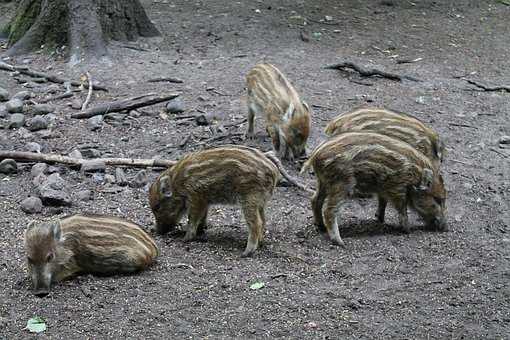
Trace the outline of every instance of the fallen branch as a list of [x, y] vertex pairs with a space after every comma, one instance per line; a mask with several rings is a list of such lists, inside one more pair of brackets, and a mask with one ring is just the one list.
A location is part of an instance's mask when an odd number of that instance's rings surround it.
[[450, 123], [447, 125], [459, 127], [463, 127], [477, 129], [476, 127], [468, 124], [451, 123]]
[[172, 94], [160, 95], [161, 96], [151, 95], [144, 95], [133, 98], [126, 99], [115, 101], [109, 103], [103, 104], [93, 108], [87, 110], [83, 112], [76, 113], [71, 115], [72, 118], [89, 118], [98, 115], [102, 115], [107, 113], [124, 111], [136, 109], [142, 107], [148, 106], [167, 101], [175, 98], [179, 96], [179, 94], [173, 93]]
[[75, 158], [53, 154], [13, 151], [0, 151], [0, 160], [7, 159], [13, 159], [20, 162], [40, 162], [54, 164], [52, 163], [57, 163], [80, 167], [85, 163], [93, 161], [102, 161], [105, 165], [116, 166], [125, 166], [146, 168], [147, 167], [161, 167], [166, 168], [174, 165], [176, 161], [160, 159], [144, 159], [122, 158], [107, 158], [83, 159]]
[[310, 194], [314, 194], [315, 192], [307, 187], [307, 186], [303, 184], [298, 182], [298, 180], [291, 176], [285, 169], [279, 159], [275, 156], [274, 151], [270, 151], [264, 153], [276, 166], [284, 178], [291, 184]]
[[85, 111], [90, 101], [92, 95], [93, 89], [93, 85], [91, 76], [89, 72], [86, 72], [86, 74], [88, 81], [88, 93], [86, 99], [81, 108], [82, 111]]
[[52, 101], [61, 99], [68, 98], [72, 97], [74, 95], [72, 91], [70, 82], [65, 82], [64, 85], [66, 88], [66, 92], [60, 95], [55, 96], [40, 100], [39, 103], [46, 103]]
[[503, 91], [510, 92], [510, 86], [488, 86], [473, 80], [467, 79], [464, 80], [468, 82], [468, 83], [474, 85], [479, 88], [483, 89], [483, 90], [488, 92], [491, 91]]
[[[14, 66], [0, 61], [0, 70], [12, 72], [17, 72], [36, 78], [44, 78], [51, 82], [61, 84], [65, 84], [66, 80], [55, 75], [48, 74], [41, 72], [32, 70], [25, 66]], [[94, 88], [97, 90], [108, 92], [107, 88], [94, 84]], [[80, 82], [72, 81], [69, 83], [73, 86], [78, 87], [82, 85]], [[86, 84], [85, 87], [88, 88], [88, 84]]]
[[183, 83], [184, 81], [178, 78], [170, 77], [161, 77], [157, 78], [150, 79], [147, 81], [153, 83], [156, 82], [164, 82], [179, 83]]
[[418, 79], [410, 76], [404, 75], [400, 75], [383, 71], [376, 69], [370, 69], [364, 68], [355, 64], [351, 62], [343, 62], [326, 66], [325, 69], [336, 69], [340, 70], [346, 68], [352, 69], [360, 74], [360, 75], [365, 77], [378, 76], [392, 80], [402, 81], [405, 79], [417, 82], [422, 81]]

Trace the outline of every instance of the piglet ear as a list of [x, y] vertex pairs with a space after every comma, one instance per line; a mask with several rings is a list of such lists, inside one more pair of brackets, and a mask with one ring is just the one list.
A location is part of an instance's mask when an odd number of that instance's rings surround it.
[[283, 119], [285, 120], [283, 121], [289, 121], [291, 120], [293, 116], [295, 111], [295, 107], [292, 102], [290, 102], [288, 107]]
[[172, 192], [170, 182], [169, 183], [170, 178], [167, 176], [162, 176], [159, 180], [159, 187], [160, 195], [165, 198], [171, 198], [172, 196]]
[[51, 222], [51, 226], [50, 226], [53, 236], [56, 241], [60, 241], [62, 238], [61, 225], [60, 221], [53, 221], [55, 222]]
[[422, 173], [422, 178], [419, 186], [419, 190], [424, 191], [428, 191], [432, 188], [433, 178], [434, 175], [432, 170], [425, 168]]

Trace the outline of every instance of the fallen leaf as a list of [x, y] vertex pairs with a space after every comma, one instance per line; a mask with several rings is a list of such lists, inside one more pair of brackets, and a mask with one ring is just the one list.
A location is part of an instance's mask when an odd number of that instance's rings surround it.
[[37, 333], [44, 332], [47, 328], [45, 321], [40, 317], [36, 316], [28, 320], [27, 323], [26, 329], [33, 333]]
[[257, 290], [262, 288], [266, 285], [262, 282], [256, 282], [251, 285], [250, 284], [250, 289], [255, 290]]

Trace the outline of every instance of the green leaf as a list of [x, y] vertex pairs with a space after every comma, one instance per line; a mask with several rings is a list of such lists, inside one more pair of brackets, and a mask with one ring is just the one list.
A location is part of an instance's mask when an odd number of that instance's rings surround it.
[[510, 0], [497, 0], [497, 2], [498, 2], [505, 5], [510, 6]]
[[36, 316], [28, 320], [27, 323], [26, 329], [33, 333], [39, 333], [45, 331], [47, 328], [45, 321], [40, 317]]
[[262, 282], [256, 282], [250, 285], [250, 289], [255, 290], [257, 290], [262, 288], [266, 285]]

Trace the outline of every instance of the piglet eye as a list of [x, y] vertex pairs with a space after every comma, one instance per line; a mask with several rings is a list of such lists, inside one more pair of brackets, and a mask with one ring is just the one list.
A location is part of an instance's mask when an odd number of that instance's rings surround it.
[[49, 262], [53, 260], [54, 259], [54, 255], [53, 253], [49, 253], [47, 256], [46, 261]]

